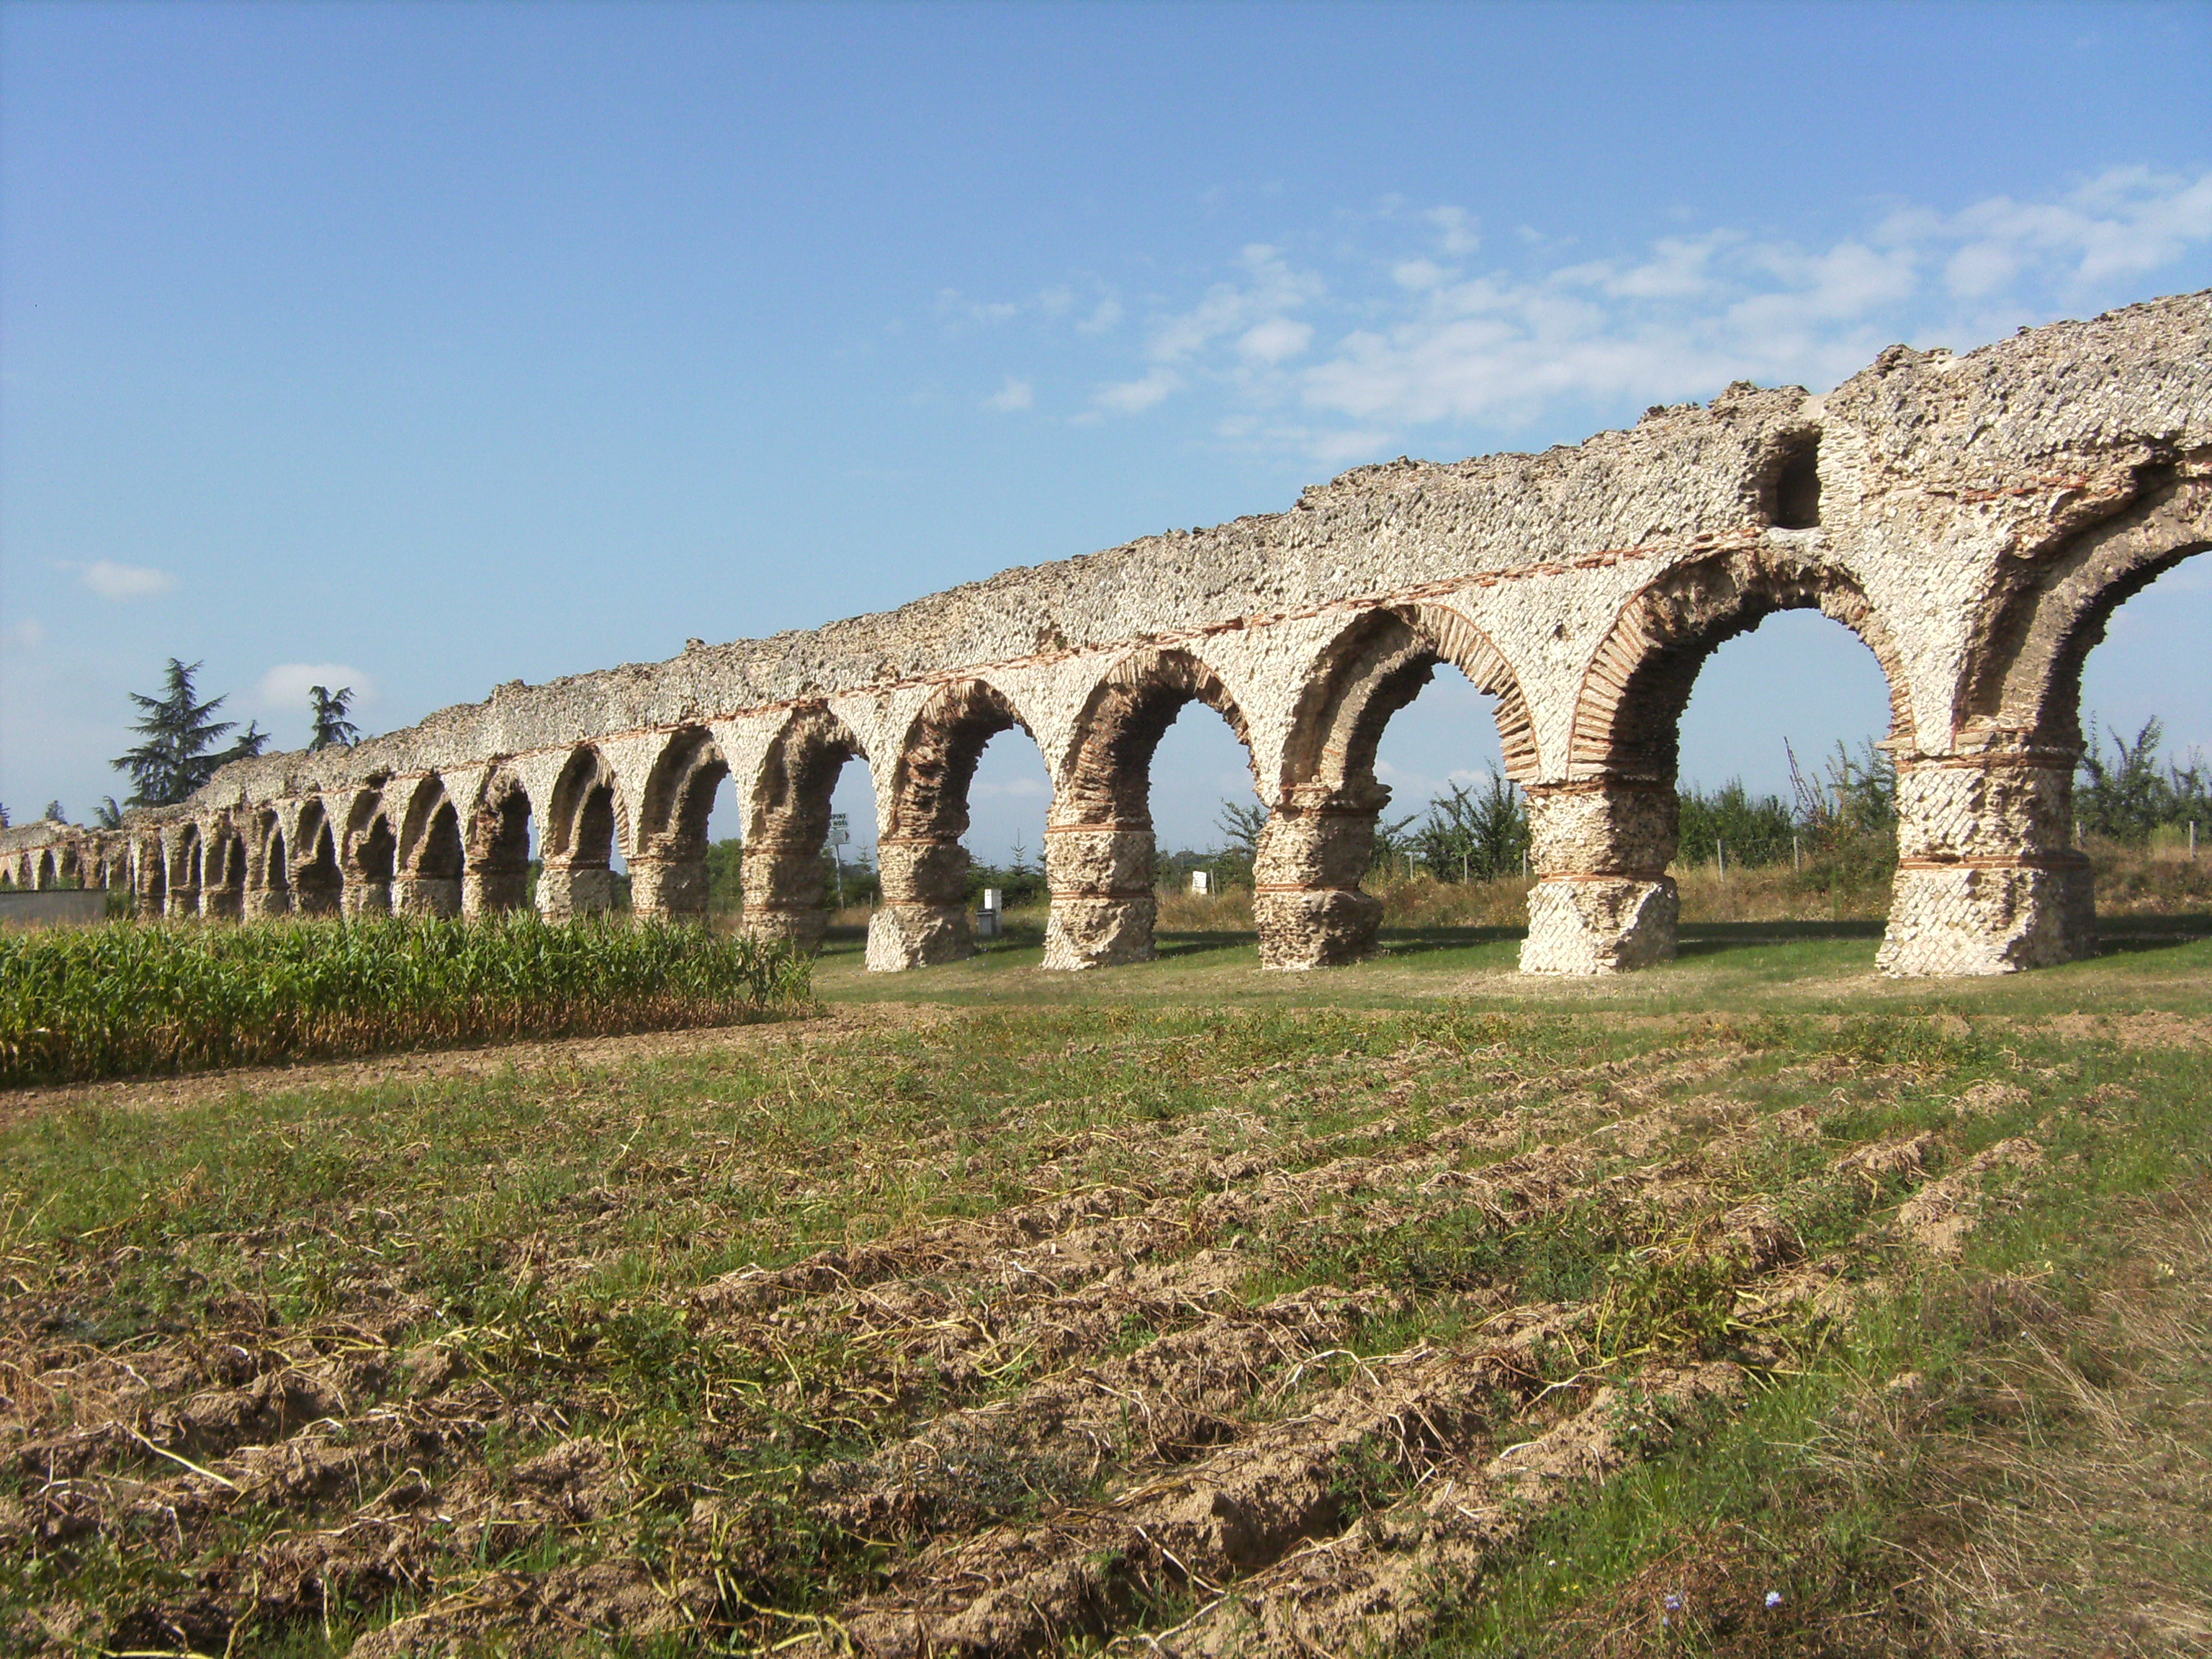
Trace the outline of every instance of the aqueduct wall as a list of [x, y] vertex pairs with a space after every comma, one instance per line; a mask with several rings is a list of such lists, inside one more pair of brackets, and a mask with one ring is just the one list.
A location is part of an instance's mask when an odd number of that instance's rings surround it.
[[184, 808], [133, 815], [119, 832], [43, 825], [0, 833], [0, 875], [32, 886], [76, 878], [129, 885], [141, 910], [223, 916], [297, 911], [483, 913], [521, 902], [533, 819], [544, 859], [536, 902], [556, 920], [605, 908], [619, 847], [641, 913], [703, 916], [706, 811], [726, 774], [744, 805], [745, 921], [757, 934], [811, 944], [823, 928], [821, 850], [837, 769], [864, 757], [876, 784], [884, 896], [868, 941], [872, 968], [915, 968], [972, 951], [964, 890], [968, 784], [984, 742], [1016, 725], [1036, 740], [1050, 771], [1048, 967], [1089, 968], [1151, 954], [1154, 898], [1148, 767], [1164, 727], [1193, 699], [1220, 710], [1246, 744], [1267, 823], [1255, 900], [1265, 962], [1294, 969], [1352, 960], [1372, 945], [1380, 906], [1359, 885], [1386, 792], [1373, 771], [1382, 728], [1444, 661], [1493, 694], [1508, 771], [1528, 792], [1535, 848], [1525, 971], [1596, 974], [1662, 961], [1674, 948], [1675, 729], [1698, 667], [1714, 647], [1777, 610], [1817, 606], [1859, 634], [1889, 679], [1902, 853], [1881, 967], [1891, 975], [1990, 974], [2058, 962], [2094, 948], [2089, 874], [2070, 836], [2080, 666], [2118, 603], [2212, 538], [2212, 292], [2042, 328], [1962, 356], [1895, 348], [1826, 397], [1735, 385], [1710, 405], [1654, 409], [1634, 428], [1538, 454], [1368, 466], [1306, 491], [1292, 509], [999, 575], [884, 613], [529, 687], [520, 683], [351, 749], [276, 755], [227, 767]]

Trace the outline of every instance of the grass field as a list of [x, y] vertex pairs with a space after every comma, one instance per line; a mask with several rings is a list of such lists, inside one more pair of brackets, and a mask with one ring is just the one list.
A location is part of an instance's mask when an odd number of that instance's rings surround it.
[[0, 1366], [7, 1406], [0, 1516], [0, 1644], [52, 1655], [755, 1651], [1870, 1655], [2201, 1654], [2212, 1638], [2212, 943], [2188, 918], [2141, 926], [2101, 960], [2005, 981], [1925, 986], [1875, 979], [1870, 929], [1779, 940], [1762, 925], [1692, 931], [1678, 963], [1617, 981], [1529, 985], [1502, 936], [1400, 939], [1376, 962], [1321, 975], [1267, 975], [1235, 937], [1174, 936], [1161, 963], [1089, 975], [1043, 975], [1028, 940], [927, 974], [869, 977], [841, 938], [817, 971], [821, 1018], [754, 1027], [0, 1095]]

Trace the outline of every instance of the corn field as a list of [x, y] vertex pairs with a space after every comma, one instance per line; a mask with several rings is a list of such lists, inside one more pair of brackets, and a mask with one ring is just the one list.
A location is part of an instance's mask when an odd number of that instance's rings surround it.
[[540, 1036], [612, 1034], [772, 1018], [811, 995], [811, 963], [744, 938], [713, 937], [706, 929], [640, 925], [550, 926], [529, 915], [473, 921], [407, 918], [358, 921], [288, 921], [242, 925], [136, 924], [0, 937], [0, 1087]]

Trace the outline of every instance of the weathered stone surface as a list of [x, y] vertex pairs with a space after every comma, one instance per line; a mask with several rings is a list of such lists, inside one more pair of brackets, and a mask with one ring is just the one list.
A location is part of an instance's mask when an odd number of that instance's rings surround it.
[[[1816, 606], [1859, 633], [1888, 677], [1907, 847], [1884, 967], [1895, 974], [2007, 971], [2092, 948], [2083, 875], [2068, 848], [2080, 664], [2119, 603], [2176, 561], [2212, 544], [2212, 295], [2200, 293], [2033, 331], [1961, 356], [1895, 348], [1826, 397], [1745, 386], [1546, 453], [1364, 467], [1304, 492], [1292, 509], [999, 575], [885, 613], [529, 687], [519, 683], [350, 750], [270, 756], [228, 767], [191, 802], [106, 834], [44, 825], [0, 833], [0, 877], [36, 885], [45, 854], [64, 846], [149, 909], [196, 915], [295, 908], [444, 904], [453, 880], [469, 915], [514, 904], [533, 825], [546, 850], [539, 904], [550, 916], [588, 912], [616, 856], [629, 860], [641, 909], [696, 916], [706, 805], [726, 775], [743, 805], [748, 929], [809, 945], [823, 928], [820, 850], [836, 769], [860, 756], [876, 782], [890, 902], [871, 939], [872, 966], [915, 967], [969, 948], [956, 858], [975, 756], [992, 733], [1018, 726], [1036, 740], [1053, 779], [1048, 964], [1073, 969], [1152, 953], [1150, 758], [1162, 731], [1193, 700], [1218, 710], [1249, 748], [1256, 795], [1275, 813], [1257, 907], [1269, 965], [1315, 966], [1358, 955], [1373, 939], [1358, 852], [1382, 799], [1372, 762], [1382, 726], [1443, 661], [1493, 695], [1509, 774], [1531, 790], [1538, 875], [1524, 966], [1539, 972], [1601, 972], [1662, 960], [1672, 951], [1674, 730], [1700, 664], [1717, 645], [1779, 609]], [[281, 839], [288, 882], [257, 877]]]

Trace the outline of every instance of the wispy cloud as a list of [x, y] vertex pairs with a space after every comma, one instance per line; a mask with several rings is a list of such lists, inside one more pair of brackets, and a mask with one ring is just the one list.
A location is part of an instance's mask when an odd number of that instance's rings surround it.
[[1475, 216], [1455, 205], [1413, 212], [1394, 201], [1368, 223], [1364, 243], [1299, 259], [1273, 243], [1243, 247], [1231, 270], [1188, 302], [1156, 301], [1142, 336], [1141, 374], [1101, 378], [1091, 415], [1141, 416], [1169, 402], [1212, 399], [1216, 434], [1234, 443], [1297, 451], [1334, 463], [1430, 443], [1492, 441], [1559, 410], [1705, 396], [1735, 378], [1832, 385], [1895, 338], [1969, 346], [2018, 325], [2154, 292], [2153, 276], [2212, 246], [2212, 172], [2191, 176], [2139, 167], [2110, 171], [2044, 201], [1994, 198], [1949, 212], [1905, 204], [1872, 216], [1827, 243], [1805, 244], [1725, 225], [1659, 238], [1639, 251], [1594, 258], [1534, 230], [1507, 238], [1499, 255], [1488, 257]]
[[25, 617], [10, 625], [6, 635], [12, 642], [25, 649], [36, 649], [43, 644], [46, 637], [46, 631], [42, 624], [35, 618]]
[[1034, 387], [1031, 382], [1009, 376], [998, 392], [985, 400], [990, 408], [1005, 413], [1030, 410], [1034, 405]]
[[153, 568], [128, 565], [104, 560], [77, 567], [80, 584], [102, 599], [118, 602], [126, 602], [161, 596], [174, 590], [177, 583], [172, 574]]

